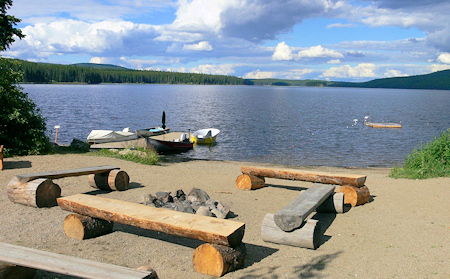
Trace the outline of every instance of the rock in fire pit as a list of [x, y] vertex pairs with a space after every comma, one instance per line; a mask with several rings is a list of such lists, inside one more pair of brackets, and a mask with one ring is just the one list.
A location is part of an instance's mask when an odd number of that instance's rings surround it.
[[143, 204], [160, 208], [164, 208], [188, 213], [225, 219], [230, 212], [230, 208], [224, 205], [219, 201], [211, 199], [209, 195], [203, 190], [193, 187], [187, 196], [182, 190], [177, 190], [175, 195], [172, 195], [171, 192], [158, 192], [154, 195], [150, 194], [143, 194], [140, 203]]

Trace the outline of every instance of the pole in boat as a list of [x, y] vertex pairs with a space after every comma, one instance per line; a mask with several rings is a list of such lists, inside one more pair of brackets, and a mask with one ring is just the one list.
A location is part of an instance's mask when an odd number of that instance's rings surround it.
[[165, 125], [165, 111], [163, 111], [162, 118], [162, 127], [164, 130], [166, 126]]
[[54, 143], [57, 143], [58, 131], [60, 127], [60, 125], [57, 125], [53, 127], [56, 129], [55, 139]]

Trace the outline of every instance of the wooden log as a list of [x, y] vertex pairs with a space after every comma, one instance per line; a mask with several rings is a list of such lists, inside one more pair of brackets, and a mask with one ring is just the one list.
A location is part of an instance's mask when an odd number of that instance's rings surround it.
[[265, 181], [264, 177], [260, 177], [246, 174], [242, 174], [237, 177], [236, 182], [236, 188], [243, 190], [252, 190], [259, 189], [265, 187]]
[[113, 227], [114, 223], [105, 220], [77, 214], [69, 214], [65, 219], [63, 225], [64, 231], [67, 236], [78, 240], [82, 240], [96, 237], [104, 235], [112, 232]]
[[0, 145], [0, 170], [3, 170], [3, 151], [4, 145]]
[[129, 183], [129, 178], [128, 174], [124, 171], [117, 169], [106, 172], [94, 174], [90, 174], [88, 177], [89, 184], [91, 187], [103, 190], [110, 190], [108, 191], [114, 190], [123, 191], [128, 189]]
[[321, 236], [320, 233], [319, 224], [317, 220], [309, 219], [299, 228], [290, 232], [286, 232], [280, 229], [275, 223], [273, 214], [268, 213], [264, 218], [262, 223], [261, 230], [261, 236], [264, 242], [270, 242], [278, 244], [293, 246], [312, 249], [316, 249], [319, 245]]
[[113, 190], [123, 191], [128, 189], [129, 183], [129, 177], [127, 173], [125, 171], [116, 169], [110, 171], [108, 177], [108, 183], [109, 187]]
[[344, 213], [344, 194], [342, 193], [334, 193], [329, 197], [320, 205], [316, 208], [316, 212], [327, 213]]
[[0, 279], [31, 279], [35, 277], [37, 270], [32, 268], [24, 267], [2, 262], [0, 262]]
[[344, 195], [344, 202], [345, 204], [349, 204], [353, 206], [356, 206], [364, 204], [370, 201], [370, 194], [369, 190], [367, 186], [362, 187], [346, 186], [342, 186], [336, 191], [339, 193], [343, 193]]
[[211, 243], [235, 247], [240, 245], [245, 231], [245, 224], [240, 222], [197, 215], [169, 210], [169, 209], [149, 207], [145, 205], [117, 200], [82, 194], [70, 196], [57, 199], [59, 205], [62, 209], [74, 212], [80, 214], [115, 222], [174, 235], [196, 239]]
[[307, 190], [303, 191], [300, 195], [293, 200], [285, 207], [279, 211], [274, 215], [274, 220], [278, 227], [284, 231], [291, 231], [295, 229], [300, 227], [305, 219], [324, 201], [334, 192], [334, 186], [330, 185], [324, 185], [316, 184]]
[[80, 176], [83, 175], [107, 172], [116, 169], [120, 169], [117, 167], [110, 166], [107, 165], [103, 166], [98, 166], [82, 168], [65, 170], [61, 170], [48, 172], [36, 173], [16, 175], [20, 182], [27, 182], [34, 179], [39, 178], [43, 178], [56, 179], [66, 177]]
[[56, 184], [52, 180], [43, 178], [30, 181], [25, 183], [21, 182], [15, 176], [9, 183], [7, 187], [8, 188], [7, 192], [9, 200], [13, 202], [29, 206], [41, 208], [42, 207], [51, 207], [57, 205], [57, 198], [61, 196], [61, 188]]
[[213, 276], [220, 277], [227, 273], [241, 268], [245, 263], [247, 254], [245, 244], [243, 243], [234, 248], [232, 248], [227, 246], [205, 243], [196, 248], [193, 255], [193, 265], [196, 272]]
[[81, 278], [94, 279], [121, 279], [125, 278], [130, 279], [155, 278], [153, 274], [149, 271], [144, 271], [121, 266], [98, 262], [88, 260], [49, 252], [0, 242], [0, 261], [8, 263], [62, 274], [74, 276]]
[[306, 181], [327, 184], [346, 185], [350, 185], [360, 187], [364, 185], [367, 176], [356, 175], [352, 174], [337, 174], [318, 172], [296, 170], [294, 169], [284, 169], [272, 168], [270, 169], [262, 168], [241, 166], [241, 173], [257, 176], [273, 178]]

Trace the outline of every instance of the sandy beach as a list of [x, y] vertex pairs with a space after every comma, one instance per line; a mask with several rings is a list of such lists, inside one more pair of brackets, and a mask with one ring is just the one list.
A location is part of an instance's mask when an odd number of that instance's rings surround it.
[[[267, 187], [252, 191], [243, 191], [235, 188], [235, 180], [241, 173], [240, 166], [271, 166], [266, 164], [240, 162], [195, 160], [180, 162], [164, 163], [154, 166], [142, 165], [122, 160], [84, 155], [50, 155], [5, 158], [4, 170], [0, 172], [3, 193], [0, 197], [1, 211], [0, 218], [1, 228], [0, 241], [13, 244], [86, 259], [129, 267], [150, 266], [155, 270], [160, 278], [216, 278], [211, 276], [196, 273], [192, 264], [193, 250], [204, 242], [164, 234], [115, 223], [113, 233], [82, 241], [67, 237], [63, 230], [63, 220], [70, 213], [57, 207], [45, 208], [35, 208], [13, 203], [7, 197], [7, 185], [14, 175], [104, 165], [114, 165], [127, 172], [131, 178], [129, 190], [118, 192], [97, 191], [89, 186], [87, 176], [72, 177], [53, 180], [62, 188], [62, 197], [80, 193], [93, 193], [99, 196], [138, 203], [142, 195], [162, 191], [175, 192], [180, 189], [187, 193], [194, 187], [205, 190], [211, 197], [230, 207], [235, 216], [232, 220], [244, 222], [246, 227], [243, 241], [246, 245], [248, 254], [245, 266], [239, 270], [226, 274], [223, 278], [450, 278], [450, 178], [441, 178], [422, 180], [394, 179], [388, 177], [389, 168], [358, 168], [296, 167], [300, 169], [311, 169], [330, 172], [358, 174], [367, 176], [365, 185], [369, 188], [372, 198], [370, 203], [352, 208], [344, 214], [318, 213], [313, 217], [319, 221], [323, 235], [318, 249], [313, 250], [264, 242], [261, 238], [261, 223], [266, 213], [275, 213], [299, 195], [299, 191], [311, 187], [314, 183], [266, 178]], [[39, 270], [35, 278], [73, 278]]]

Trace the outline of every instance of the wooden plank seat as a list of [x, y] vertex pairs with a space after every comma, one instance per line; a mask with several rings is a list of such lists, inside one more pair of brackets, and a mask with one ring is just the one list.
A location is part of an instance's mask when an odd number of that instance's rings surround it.
[[[348, 185], [359, 187], [363, 187], [367, 176], [351, 174], [341, 174], [321, 172], [305, 171], [293, 169], [271, 168], [263, 168], [243, 166], [241, 168], [242, 175], [236, 180], [236, 187], [243, 190], [252, 190], [264, 187], [264, 178], [272, 178], [293, 180], [306, 181], [325, 184]], [[252, 179], [243, 179], [246, 175]], [[244, 181], [249, 181], [248, 183]]]
[[17, 175], [8, 183], [8, 197], [12, 202], [34, 207], [49, 207], [57, 205], [56, 199], [61, 196], [61, 188], [51, 180], [60, 178], [89, 175], [88, 179], [89, 183], [92, 187], [104, 190], [114, 190], [123, 191], [129, 188], [129, 177], [127, 173], [114, 166], [105, 165], [103, 166], [98, 166], [56, 171], [37, 173], [23, 174]]
[[53, 272], [65, 275], [76, 276], [81, 278], [102, 279], [120, 279], [127, 278], [132, 279], [153, 278], [157, 278], [156, 272], [152, 270], [148, 271], [141, 270], [83, 259], [29, 248], [0, 242], [0, 262], [4, 262], [15, 265]]
[[245, 224], [240, 222], [174, 211], [167, 209], [150, 207], [145, 205], [112, 199], [83, 194], [77, 194], [72, 196], [58, 198], [57, 203], [62, 209], [91, 217], [133, 226], [174, 235], [195, 239], [215, 244], [233, 247], [237, 247], [241, 244], [245, 228]]
[[25, 183], [38, 178], [56, 179], [60, 178], [78, 176], [86, 175], [91, 174], [95, 174], [107, 172], [116, 169], [120, 169], [119, 167], [115, 167], [107, 165], [102, 166], [98, 166], [81, 168], [65, 170], [60, 170], [48, 172], [36, 173], [16, 175], [18, 181]]

